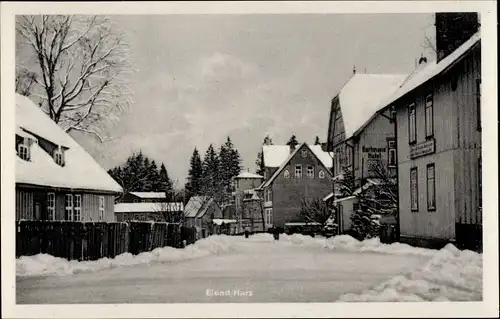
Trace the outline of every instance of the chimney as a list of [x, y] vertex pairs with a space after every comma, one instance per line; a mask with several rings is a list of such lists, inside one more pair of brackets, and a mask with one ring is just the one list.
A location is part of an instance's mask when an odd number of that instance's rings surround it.
[[427, 58], [422, 55], [424, 54], [422, 54], [418, 62], [418, 65], [426, 64], [427, 62]]
[[356, 74], [356, 68], [354, 64], [353, 69], [353, 74]]
[[479, 17], [477, 12], [461, 12], [455, 13], [443, 12], [435, 14], [436, 41], [437, 61], [438, 63], [443, 59], [454, 51], [479, 30]]

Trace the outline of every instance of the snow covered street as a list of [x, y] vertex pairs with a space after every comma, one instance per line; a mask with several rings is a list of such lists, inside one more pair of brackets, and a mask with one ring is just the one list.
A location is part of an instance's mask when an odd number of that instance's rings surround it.
[[[297, 235], [283, 236], [278, 243], [268, 234], [252, 236], [249, 240], [241, 237], [213, 236], [185, 249], [187, 255], [168, 259], [159, 251], [128, 258], [126, 263], [112, 265], [110, 261], [87, 262], [85, 268], [79, 263], [53, 259], [57, 265], [45, 265], [43, 269], [35, 261], [36, 257], [24, 257], [17, 261], [17, 272], [16, 302], [20, 304], [102, 303], [172, 303], [195, 302], [314, 302], [388, 300], [426, 300], [421, 296], [430, 295], [429, 300], [480, 300], [482, 273], [481, 255], [470, 252], [461, 252], [446, 248], [439, 252], [416, 248], [400, 244], [382, 245], [375, 240], [359, 242], [347, 236], [328, 239]], [[431, 270], [437, 277], [432, 279], [426, 271]], [[447, 259], [456, 269], [445, 267]], [[460, 270], [467, 274], [468, 278], [461, 278]], [[162, 248], [171, 255], [171, 248]], [[69, 270], [79, 267], [80, 271]]]

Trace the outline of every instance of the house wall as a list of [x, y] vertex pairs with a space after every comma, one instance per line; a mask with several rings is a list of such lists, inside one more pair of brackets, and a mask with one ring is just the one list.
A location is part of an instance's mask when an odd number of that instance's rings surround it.
[[346, 199], [336, 203], [337, 208], [342, 212], [341, 218], [339, 226], [341, 228], [341, 232], [344, 233], [350, 230], [352, 225], [351, 218], [354, 212], [354, 208], [353, 205], [359, 202], [357, 198], [353, 197], [353, 198]]
[[104, 221], [114, 221], [114, 194], [100, 194], [65, 191], [58, 189], [42, 188], [40, 187], [16, 186], [16, 219], [20, 219], [43, 220], [48, 218], [47, 211], [47, 196], [50, 192], [55, 194], [55, 220], [65, 220], [65, 194], [82, 195], [81, 218], [82, 221], [99, 221], [99, 196], [103, 196], [105, 204]]
[[327, 147], [328, 151], [333, 151], [333, 146], [345, 140], [345, 132], [344, 125], [340, 108], [339, 100], [337, 95], [332, 101], [330, 114], [328, 134], [327, 141]]
[[[476, 92], [476, 79], [480, 77], [480, 49], [476, 49], [472, 54], [454, 66], [450, 71], [411, 93], [396, 104], [398, 138], [397, 142], [398, 156], [400, 229], [401, 237], [415, 237], [448, 240], [456, 240], [456, 225], [461, 223], [480, 224], [482, 216], [478, 209], [479, 203], [478, 159], [481, 153], [481, 136], [477, 129]], [[428, 92], [433, 92], [434, 104], [434, 130], [435, 152], [412, 159], [410, 157], [408, 114], [408, 105], [412, 102], [416, 102], [417, 134], [417, 144], [426, 141], [425, 132], [425, 98]], [[436, 211], [427, 211], [426, 166], [435, 163]], [[410, 208], [410, 170], [414, 166], [418, 170], [418, 212], [412, 212]], [[456, 89], [452, 89], [452, 82], [456, 82]]]
[[[332, 192], [332, 187], [331, 176], [328, 171], [319, 161], [305, 145], [301, 146], [307, 149], [308, 153], [306, 158], [301, 157], [301, 148], [296, 154], [281, 173], [273, 182], [271, 186], [272, 192], [273, 226], [283, 226], [286, 222], [297, 221], [301, 221], [299, 215], [302, 199], [305, 198], [309, 199], [318, 198], [322, 199], [327, 195]], [[295, 178], [295, 164], [302, 164], [302, 178]], [[310, 165], [314, 167], [314, 178], [307, 177], [307, 166]], [[318, 176], [320, 170], [325, 171], [325, 178], [321, 179]], [[290, 178], [284, 178], [284, 170], [288, 170], [290, 174]]]
[[235, 211], [237, 216], [241, 216], [243, 208], [242, 202], [243, 203], [244, 194], [245, 190], [255, 189], [261, 185], [264, 179], [256, 178], [236, 178], [235, 181], [235, 193], [234, 191], [235, 199]]
[[359, 182], [363, 178], [373, 177], [376, 175], [370, 168], [370, 162], [378, 160], [384, 163], [388, 164], [389, 152], [388, 141], [395, 139], [395, 129], [394, 124], [390, 122], [387, 118], [381, 115], [378, 115], [365, 127], [353, 144], [353, 151], [352, 164], [349, 163], [350, 166], [355, 165], [353, 170], [355, 179]]

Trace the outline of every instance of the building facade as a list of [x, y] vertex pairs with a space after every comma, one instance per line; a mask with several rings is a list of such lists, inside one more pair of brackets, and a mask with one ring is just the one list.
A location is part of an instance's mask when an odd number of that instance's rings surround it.
[[86, 151], [27, 97], [16, 94], [16, 130], [15, 134], [16, 160], [16, 220], [57, 220], [80, 221], [114, 221], [114, 197], [121, 193], [122, 189]]
[[184, 209], [184, 225], [188, 227], [196, 227], [198, 238], [204, 238], [214, 233], [214, 226], [213, 219], [223, 219], [222, 210], [212, 197], [204, 196], [192, 196], [189, 200]]
[[[332, 159], [331, 155], [323, 151], [320, 145], [309, 146], [305, 142], [294, 148], [286, 145], [288, 154], [283, 153], [284, 146], [267, 145], [267, 152], [264, 152], [264, 165], [269, 172], [273, 172], [273, 174], [267, 178], [259, 189], [261, 198], [263, 198], [264, 214], [266, 228], [275, 227], [284, 227], [287, 223], [298, 222], [304, 222], [300, 215], [301, 202], [305, 199], [322, 199], [332, 191], [332, 175], [331, 173]], [[267, 166], [266, 162], [271, 162], [273, 165], [279, 161], [279, 157], [285, 155], [287, 156], [281, 160], [281, 165], [277, 168]], [[272, 147], [276, 147], [277, 153], [272, 153]], [[271, 160], [266, 161], [266, 157]]]
[[259, 211], [262, 207], [257, 193], [255, 189], [262, 185], [264, 178], [260, 175], [248, 172], [244, 172], [233, 178], [233, 199], [235, 210], [235, 218], [238, 220], [236, 232], [241, 232], [245, 230], [256, 231], [256, 227], [259, 223], [256, 219], [261, 219], [259, 216], [261, 215]]

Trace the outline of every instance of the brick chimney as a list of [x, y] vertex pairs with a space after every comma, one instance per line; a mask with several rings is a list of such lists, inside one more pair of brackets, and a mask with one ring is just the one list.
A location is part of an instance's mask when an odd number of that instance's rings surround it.
[[479, 18], [478, 13], [472, 12], [462, 12], [454, 13], [443, 12], [435, 14], [436, 42], [437, 58], [437, 62], [439, 62], [454, 51], [479, 30]]

